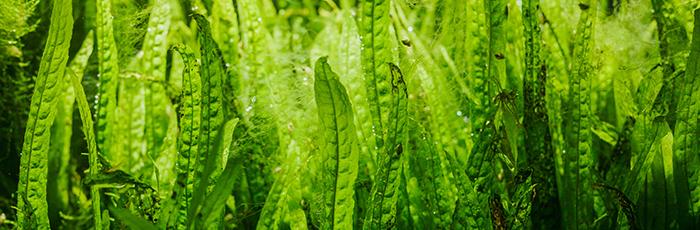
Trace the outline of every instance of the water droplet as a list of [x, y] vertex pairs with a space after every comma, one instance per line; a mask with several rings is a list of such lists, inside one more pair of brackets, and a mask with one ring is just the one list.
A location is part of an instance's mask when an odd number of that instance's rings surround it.
[[422, 139], [426, 139], [426, 137], [422, 137]]
[[[363, 39], [363, 36], [360, 36], [360, 39]], [[364, 44], [363, 43], [363, 45], [364, 45]]]
[[376, 145], [374, 148], [375, 150], [379, 148], [377, 147]]
[[232, 39], [230, 39], [229, 42], [232, 43], [235, 41]]
[[306, 76], [304, 79], [303, 77], [303, 81], [307, 81], [307, 80]]
[[408, 27], [408, 31], [411, 32], [413, 31], [413, 27]]
[[457, 115], [460, 116], [462, 115], [462, 112], [461, 111], [457, 111]]
[[473, 137], [474, 135], [474, 133], [472, 133], [469, 135]]
[[256, 19], [260, 22], [263, 20], [260, 18]]
[[566, 150], [564, 150], [561, 152], [565, 154], [566, 152]]
[[249, 111], [253, 109], [252, 108], [250, 105], [248, 108], [247, 107], [245, 111], [247, 112], [251, 112]]
[[361, 50], [364, 50], [364, 47], [361, 47]]
[[273, 104], [270, 104], [270, 108], [273, 108]]
[[256, 97], [254, 96], [251, 100], [251, 102], [256, 102]]
[[231, 66], [229, 65], [231, 64], [227, 63], [224, 65], [228, 68]]
[[191, 9], [194, 11], [198, 10], [198, 6], [196, 6]]
[[151, 28], [147, 28], [147, 31], [150, 32], [151, 30]]

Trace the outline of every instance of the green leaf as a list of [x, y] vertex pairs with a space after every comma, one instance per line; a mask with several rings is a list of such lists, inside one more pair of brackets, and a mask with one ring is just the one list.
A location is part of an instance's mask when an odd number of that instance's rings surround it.
[[[228, 120], [225, 125], [221, 127], [212, 143], [216, 151], [209, 156], [206, 161], [200, 184], [196, 189], [191, 203], [189, 216], [187, 227], [194, 225], [195, 229], [207, 229], [220, 224], [217, 219], [221, 218], [226, 201], [233, 188], [235, 180], [240, 173], [242, 165], [242, 154], [235, 154], [231, 157], [233, 162], [229, 161], [229, 153], [231, 144], [233, 140], [234, 131], [239, 121], [238, 119]], [[225, 166], [221, 166], [221, 162], [227, 163]], [[217, 171], [220, 173], [214, 177]], [[219, 177], [223, 178], [219, 181]]]
[[186, 220], [188, 219], [188, 210], [194, 189], [200, 178], [195, 174], [199, 164], [199, 140], [201, 120], [201, 79], [199, 73], [199, 67], [194, 54], [188, 46], [180, 45], [173, 47], [181, 56], [185, 65], [183, 73], [183, 97], [180, 107], [181, 112], [180, 127], [181, 132], [179, 142], [178, 174], [177, 185], [184, 188], [180, 188], [182, 197], [179, 202], [179, 225], [178, 229], [184, 229]]
[[[363, 3], [362, 16], [361, 37], [362, 41], [361, 54], [368, 100], [373, 127], [373, 134], [381, 137], [385, 131], [384, 124], [388, 124], [389, 114], [388, 108], [393, 107], [391, 99], [392, 82], [389, 81], [390, 73], [389, 67], [384, 63], [392, 62], [392, 54], [391, 50], [395, 46], [390, 35], [391, 22], [390, 13], [390, 0], [368, 0]], [[383, 140], [380, 138], [375, 138], [376, 142], [376, 148], [383, 149]]]
[[157, 228], [151, 223], [149, 221], [126, 210], [110, 206], [109, 209], [115, 216], [117, 218], [121, 220], [125, 224], [130, 227], [134, 229], [151, 230], [156, 230]]
[[[70, 209], [69, 203], [70, 201], [69, 197], [71, 185], [70, 176], [71, 140], [73, 136], [73, 115], [75, 100], [75, 90], [71, 82], [72, 74], [66, 73], [62, 79], [63, 83], [62, 93], [59, 99], [55, 120], [51, 130], [51, 142], [48, 165], [49, 167], [47, 191], [47, 199], [51, 208], [49, 211], [50, 218], [54, 218], [59, 216], [59, 212], [68, 212]], [[88, 59], [93, 52], [94, 38], [94, 34], [92, 29], [87, 35], [75, 57], [68, 63], [68, 68], [77, 73], [79, 79], [83, 79], [83, 73], [87, 65]]]
[[[193, 17], [197, 22], [198, 28], [198, 35], [202, 57], [201, 76], [202, 101], [200, 138], [199, 159], [199, 167], [196, 175], [203, 179], [204, 167], [209, 159], [215, 160], [215, 165], [209, 179], [207, 194], [212, 189], [223, 169], [225, 162], [219, 157], [213, 157], [218, 155], [217, 151], [214, 147], [214, 142], [225, 117], [225, 110], [222, 105], [222, 80], [224, 75], [222, 59], [217, 45], [211, 37], [211, 31], [209, 23], [205, 16], [198, 14], [194, 14]], [[195, 182], [195, 187], [200, 186]]]
[[[167, 43], [166, 38], [167, 38], [170, 25], [170, 5], [161, 0], [156, 0], [152, 2], [154, 8], [150, 15], [147, 30], [142, 49], [143, 53], [141, 64], [143, 72], [157, 81], [165, 81], [166, 77]], [[169, 118], [166, 107], [172, 106], [166, 95], [163, 84], [159, 84], [151, 81], [147, 86], [144, 97], [145, 105], [145, 137], [147, 141], [146, 156], [151, 162], [147, 163], [156, 175], [156, 180], [150, 182], [160, 191], [160, 186], [159, 179], [160, 170], [155, 164], [155, 159], [159, 158], [163, 141], [167, 131]]]
[[117, 81], [119, 72], [118, 53], [116, 44], [113, 33], [113, 17], [111, 13], [111, 0], [101, 0], [96, 2], [97, 13], [96, 18], [97, 52], [99, 64], [99, 95], [97, 113], [97, 139], [98, 147], [102, 153], [114, 160], [112, 143], [115, 136], [111, 134], [114, 133], [115, 113], [117, 102]]
[[404, 80], [403, 75], [398, 67], [392, 63], [386, 63], [391, 68], [392, 82], [391, 92], [392, 97], [391, 108], [387, 124], [389, 125], [388, 130], [384, 138], [386, 144], [383, 149], [378, 161], [378, 169], [372, 189], [370, 205], [366, 213], [364, 229], [390, 229], [396, 227], [396, 212], [399, 193], [401, 169], [403, 168], [401, 158], [402, 154], [409, 148], [404, 148], [407, 144], [408, 126], [407, 128], [408, 118], [407, 110], [408, 102], [408, 96], [406, 84]]
[[357, 146], [357, 134], [355, 130], [354, 118], [352, 106], [345, 88], [340, 82], [338, 75], [332, 71], [328, 61], [328, 56], [323, 56], [316, 63], [314, 88], [320, 123], [322, 124], [322, 136], [326, 137], [326, 141], [321, 147], [321, 153], [323, 165], [323, 177], [324, 221], [322, 221], [322, 229], [347, 229], [353, 226], [353, 215], [355, 203], [354, 198], [354, 184], [357, 177], [359, 156]]
[[452, 218], [452, 229], [476, 229], [487, 225], [486, 215], [485, 210], [480, 207], [480, 203], [477, 197], [477, 193], [473, 184], [465, 172], [466, 171], [462, 163], [457, 161], [455, 157], [445, 151], [445, 156], [452, 169], [452, 171], [458, 191], [457, 196], [457, 200]]
[[[99, 174], [101, 170], [100, 167], [99, 153], [97, 150], [97, 146], [96, 137], [94, 133], [92, 116], [84, 90], [79, 78], [73, 74], [71, 81], [76, 93], [76, 100], [83, 126], [83, 131], [87, 140], [89, 159], [89, 170], [90, 172], [89, 177], [96, 178]], [[101, 205], [100, 199], [101, 195], [98, 187], [92, 186], [90, 189], [90, 193], [92, 198], [92, 202], [94, 225], [96, 230], [102, 229]]]
[[700, 10], [694, 10], [694, 25], [690, 55], [687, 62], [687, 69], [682, 81], [684, 82], [679, 93], [680, 97], [678, 104], [677, 120], [674, 135], [674, 144], [673, 149], [679, 165], [674, 168], [676, 176], [677, 193], [680, 214], [681, 218], [679, 224], [682, 228], [694, 229], [700, 226], [699, 218], [700, 214], [700, 158], [697, 153], [700, 152], [700, 124], [697, 118], [700, 116], [700, 80], [698, 80], [700, 73]]
[[546, 89], [547, 67], [540, 55], [542, 42], [540, 30], [539, 11], [540, 5], [538, 0], [525, 0], [523, 4], [523, 23], [525, 35], [525, 60], [526, 70], [523, 82], [524, 106], [523, 125], [526, 133], [524, 141], [527, 160], [537, 173], [532, 176], [532, 182], [538, 185], [537, 191], [538, 195], [532, 199], [532, 229], [548, 229], [552, 226], [561, 226], [561, 211], [558, 196], [558, 187], [557, 189], [554, 149], [552, 145], [552, 136], [550, 130], [550, 121], [547, 108], [547, 94]]
[[[192, 227], [192, 223], [198, 229], [203, 229], [210, 228], [219, 224], [219, 221], [214, 221], [222, 215], [223, 208], [233, 187], [233, 183], [237, 177], [242, 166], [242, 154], [236, 154], [232, 156], [234, 163], [229, 162], [229, 153], [234, 131], [239, 120], [236, 118], [227, 122], [217, 131], [217, 135], [212, 141], [215, 151], [206, 160], [200, 182], [193, 194], [192, 201], [190, 204], [187, 225]], [[223, 174], [228, 167], [232, 167], [227, 174]], [[218, 182], [219, 176], [223, 176], [223, 180]], [[222, 167], [221, 162], [227, 163]], [[224, 195], [225, 190], [229, 192]]]
[[573, 183], [572, 193], [566, 201], [569, 205], [563, 207], [565, 220], [569, 229], [589, 229], [594, 221], [593, 200], [593, 195], [590, 190], [591, 184], [594, 180], [592, 171], [595, 157], [591, 150], [591, 108], [591, 87], [593, 76], [591, 62], [591, 55], [594, 44], [594, 27], [596, 16], [596, 1], [582, 1], [579, 5], [581, 16], [578, 23], [574, 54], [575, 60], [573, 64], [570, 88], [573, 108], [572, 113], [572, 131], [571, 142], [567, 150], [567, 159], [570, 171], [569, 178]]
[[487, 79], [494, 81], [495, 86], [490, 84], [490, 87], [498, 87], [496, 88], [489, 88], [489, 98], [491, 98], [498, 93], [502, 92], [506, 84], [506, 64], [505, 60], [506, 35], [505, 37], [506, 26], [507, 0], [484, 0], [485, 18], [485, 23], [487, 27], [488, 39], [487, 65], [485, 71]]
[[46, 188], [48, 168], [47, 163], [51, 137], [50, 129], [57, 111], [57, 105], [59, 93], [62, 88], [61, 80], [65, 75], [68, 52], [72, 36], [73, 22], [71, 1], [64, 0], [62, 1], [54, 1], [48, 37], [39, 68], [30, 107], [29, 116], [27, 122], [19, 169], [19, 176], [17, 208], [17, 226], [21, 229], [50, 229], [49, 222]]

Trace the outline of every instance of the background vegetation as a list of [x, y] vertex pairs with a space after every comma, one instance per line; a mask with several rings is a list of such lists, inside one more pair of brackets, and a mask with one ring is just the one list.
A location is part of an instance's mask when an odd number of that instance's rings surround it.
[[520, 229], [700, 229], [700, 79], [700, 3], [688, 0], [342, 0], [85, 0], [7, 0], [0, 3], [0, 229]]

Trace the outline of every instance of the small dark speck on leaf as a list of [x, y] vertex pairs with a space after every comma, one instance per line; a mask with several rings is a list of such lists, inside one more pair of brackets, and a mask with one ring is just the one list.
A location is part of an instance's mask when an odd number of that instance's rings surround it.
[[588, 10], [590, 7], [589, 6], [585, 4], [579, 3], [578, 6], [579, 6], [581, 10]]

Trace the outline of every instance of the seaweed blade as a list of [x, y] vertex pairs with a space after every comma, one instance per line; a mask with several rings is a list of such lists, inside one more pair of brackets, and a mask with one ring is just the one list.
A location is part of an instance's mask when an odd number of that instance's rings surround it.
[[338, 75], [332, 71], [327, 61], [329, 57], [320, 57], [316, 63], [314, 85], [316, 102], [324, 136], [328, 137], [322, 150], [323, 158], [323, 170], [331, 173], [324, 175], [323, 182], [324, 191], [328, 193], [324, 198], [324, 216], [327, 222], [324, 222], [324, 229], [347, 229], [353, 226], [353, 215], [355, 203], [354, 198], [354, 184], [357, 177], [359, 157], [356, 140], [357, 134], [355, 130], [352, 107], [345, 88], [340, 82]]
[[20, 176], [18, 188], [18, 217], [17, 222], [19, 229], [50, 229], [48, 214], [48, 206], [46, 198], [46, 189], [48, 168], [47, 163], [50, 139], [50, 129], [57, 111], [58, 94], [61, 88], [60, 80], [65, 73], [73, 27], [72, 2], [68, 0], [58, 0], [54, 2], [49, 33], [39, 70], [33, 95], [27, 124], [20, 163]]

